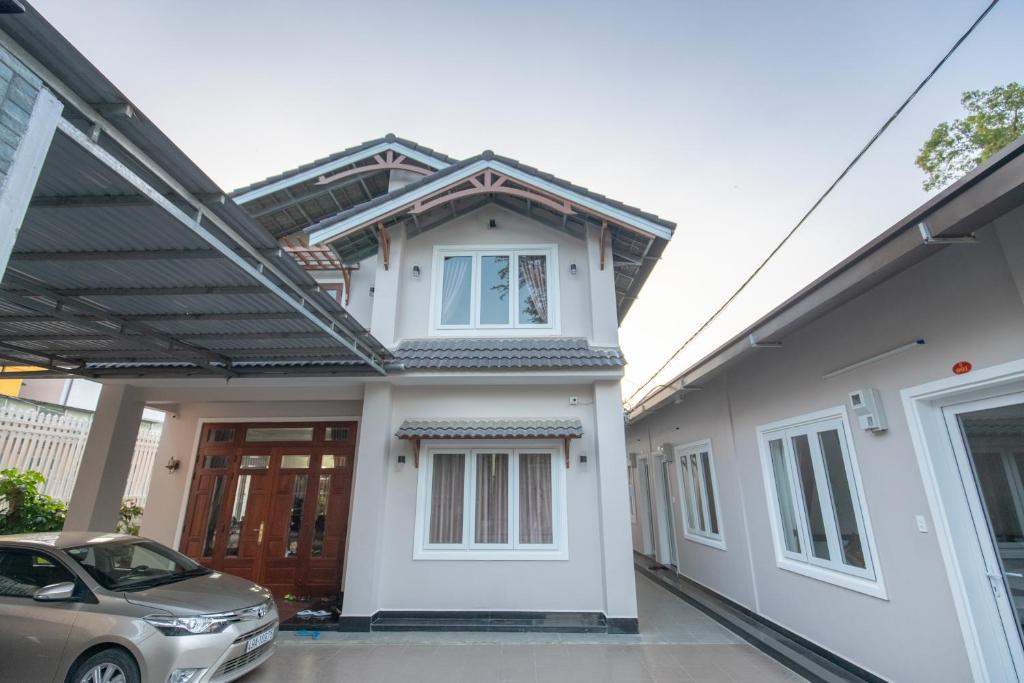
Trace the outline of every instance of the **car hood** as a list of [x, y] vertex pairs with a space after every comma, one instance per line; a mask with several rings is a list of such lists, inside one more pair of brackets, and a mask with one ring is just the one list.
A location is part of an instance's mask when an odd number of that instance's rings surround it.
[[236, 610], [257, 605], [271, 598], [271, 592], [247, 580], [215, 571], [208, 574], [137, 591], [127, 591], [123, 593], [125, 600], [134, 604], [166, 611], [176, 615], [188, 615], [218, 613]]

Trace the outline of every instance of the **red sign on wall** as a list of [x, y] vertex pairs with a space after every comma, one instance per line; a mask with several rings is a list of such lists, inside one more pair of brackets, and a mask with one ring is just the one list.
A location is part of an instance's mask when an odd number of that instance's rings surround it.
[[957, 375], [965, 374], [971, 371], [973, 367], [971, 363], [967, 361], [959, 361], [952, 366], [952, 372]]

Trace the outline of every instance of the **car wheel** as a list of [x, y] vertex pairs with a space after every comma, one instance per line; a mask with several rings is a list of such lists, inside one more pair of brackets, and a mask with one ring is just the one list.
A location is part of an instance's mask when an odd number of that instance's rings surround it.
[[79, 663], [69, 680], [73, 683], [140, 683], [140, 674], [135, 660], [125, 651], [113, 648], [96, 653]]

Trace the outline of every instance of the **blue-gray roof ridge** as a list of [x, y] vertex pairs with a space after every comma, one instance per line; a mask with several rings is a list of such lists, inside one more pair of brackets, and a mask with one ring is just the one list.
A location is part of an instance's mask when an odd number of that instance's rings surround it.
[[619, 368], [625, 366], [625, 359], [619, 347], [603, 347], [591, 346], [586, 339], [569, 337], [529, 337], [525, 338], [449, 338], [404, 340], [393, 352], [396, 369], [412, 370], [423, 369], [522, 369], [605, 368]]
[[322, 228], [325, 222], [332, 224], [340, 222], [350, 217], [369, 210], [444, 177], [482, 160], [494, 160], [540, 179], [551, 183], [642, 219], [656, 223], [673, 232], [677, 224], [651, 213], [608, 197], [518, 161], [512, 158], [494, 154], [489, 149], [479, 154], [465, 159], [401, 187], [327, 218], [304, 229], [308, 235]]
[[564, 437], [577, 438], [583, 435], [582, 422], [577, 418], [456, 418], [434, 419], [406, 419], [394, 435], [399, 438], [507, 438], [511, 437], [528, 438], [541, 438]]
[[258, 189], [262, 187], [343, 157], [348, 156], [382, 143], [398, 143], [426, 155], [433, 157], [446, 164], [455, 164], [459, 160], [413, 141], [390, 133], [383, 137], [372, 139], [277, 174], [236, 189], [229, 193], [232, 197]]

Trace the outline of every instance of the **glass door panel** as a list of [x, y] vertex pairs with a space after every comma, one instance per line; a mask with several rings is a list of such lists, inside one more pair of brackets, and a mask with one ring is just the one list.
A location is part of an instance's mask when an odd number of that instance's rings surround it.
[[987, 527], [995, 546], [997, 560], [1012, 611], [1015, 616], [1016, 636], [1020, 639], [1024, 617], [1024, 503], [1024, 402], [976, 411], [960, 413], [957, 417], [959, 429], [964, 442], [982, 504]]

